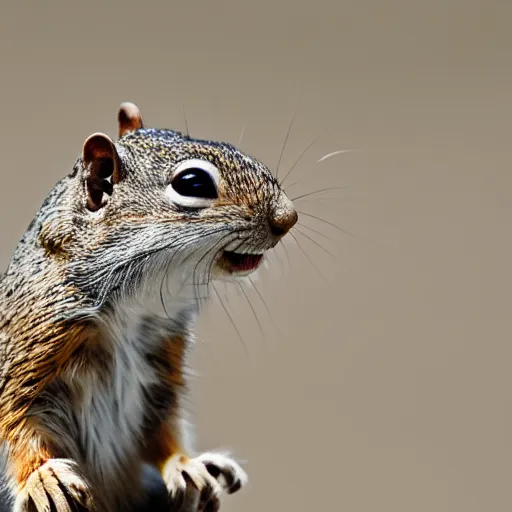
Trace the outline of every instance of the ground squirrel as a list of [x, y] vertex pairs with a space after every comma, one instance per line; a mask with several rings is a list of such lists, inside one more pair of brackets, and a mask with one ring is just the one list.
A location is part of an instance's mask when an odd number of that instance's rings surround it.
[[[115, 142], [101, 132], [88, 137], [71, 173], [55, 185], [19, 243], [0, 285], [0, 449], [5, 456], [5, 486], [10, 498], [0, 510], [27, 511], [73, 510], [132, 511], [144, 501], [143, 467], [157, 468], [168, 491], [168, 510], [218, 510], [221, 492], [234, 492], [246, 483], [246, 473], [230, 456], [214, 452], [192, 457], [187, 441], [188, 427], [184, 420], [182, 402], [186, 387], [185, 356], [193, 341], [194, 322], [211, 279], [235, 278], [256, 270], [265, 255], [296, 223], [298, 214], [268, 167], [227, 143], [195, 139], [176, 131], [145, 128], [137, 106], [124, 102], [119, 111], [119, 138]], [[195, 502], [187, 502], [195, 488]]]

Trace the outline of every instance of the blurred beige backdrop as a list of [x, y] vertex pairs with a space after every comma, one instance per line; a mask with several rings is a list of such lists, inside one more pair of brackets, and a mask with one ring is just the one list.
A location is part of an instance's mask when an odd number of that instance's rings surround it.
[[[251, 478], [248, 490], [224, 500], [225, 512], [340, 511], [360, 512], [501, 511], [512, 510], [511, 311], [512, 120], [511, 3], [489, 0], [377, 0], [134, 2], [0, 2], [0, 170], [1, 263], [4, 268], [16, 243], [53, 183], [70, 169], [86, 137], [97, 130], [115, 136], [118, 104], [129, 99], [140, 105], [147, 125], [185, 130], [183, 106], [192, 135], [237, 142], [245, 124], [242, 147], [275, 168], [294, 110], [296, 115], [279, 171], [282, 177], [311, 139], [325, 132], [288, 177], [291, 197], [327, 187], [345, 187], [298, 200], [299, 209], [341, 226], [355, 237], [302, 214], [298, 228], [335, 257], [296, 231], [302, 251], [291, 238], [278, 249], [256, 283], [271, 313], [270, 318], [254, 289], [245, 288], [260, 321], [264, 337], [240, 289], [218, 288], [240, 332], [243, 344], [218, 300], [203, 315], [194, 365], [200, 375], [193, 388], [199, 448], [230, 447], [244, 461]], [[315, 163], [326, 154], [344, 148], [357, 150]]]

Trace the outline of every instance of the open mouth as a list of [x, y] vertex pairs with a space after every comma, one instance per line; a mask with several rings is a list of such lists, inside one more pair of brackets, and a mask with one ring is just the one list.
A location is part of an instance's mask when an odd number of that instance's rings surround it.
[[230, 273], [248, 273], [257, 269], [263, 260], [263, 254], [245, 254], [228, 251], [224, 251], [219, 262], [224, 270]]

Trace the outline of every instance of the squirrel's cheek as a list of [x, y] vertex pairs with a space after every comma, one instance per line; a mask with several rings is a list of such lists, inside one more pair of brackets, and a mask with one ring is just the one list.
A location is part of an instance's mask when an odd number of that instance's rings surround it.
[[43, 223], [39, 235], [39, 240], [47, 255], [55, 257], [65, 257], [69, 248], [75, 239], [75, 228], [68, 223], [63, 223], [56, 220]]

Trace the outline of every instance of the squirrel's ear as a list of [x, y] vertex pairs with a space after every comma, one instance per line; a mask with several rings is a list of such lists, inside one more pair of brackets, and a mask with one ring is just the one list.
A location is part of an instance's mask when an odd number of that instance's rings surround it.
[[106, 204], [108, 197], [112, 195], [114, 185], [120, 181], [121, 164], [119, 156], [113, 142], [107, 135], [100, 133], [95, 133], [87, 138], [83, 146], [82, 155], [83, 164], [86, 171], [86, 187], [88, 198], [88, 206], [90, 210], [97, 211]]
[[119, 128], [118, 132], [120, 137], [128, 133], [144, 127], [140, 110], [136, 105], [130, 102], [125, 102], [121, 104], [120, 109], [118, 113], [118, 118]]

